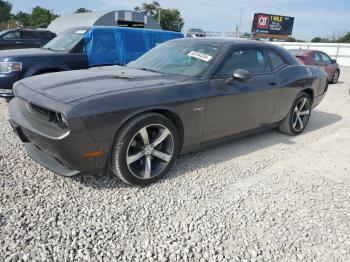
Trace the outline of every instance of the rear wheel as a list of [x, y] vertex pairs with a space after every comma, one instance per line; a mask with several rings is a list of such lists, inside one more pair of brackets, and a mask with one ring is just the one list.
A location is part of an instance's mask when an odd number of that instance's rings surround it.
[[331, 82], [332, 84], [336, 84], [338, 82], [340, 75], [340, 71], [338, 70], [336, 70], [332, 78]]
[[173, 123], [167, 118], [159, 114], [153, 113], [148, 113], [137, 117], [128, 122], [122, 129], [115, 142], [112, 159], [112, 172], [116, 175], [123, 181], [129, 184], [136, 185], [146, 185], [154, 182], [166, 174], [171, 167], [178, 153], [179, 147], [179, 139], [177, 130]]
[[287, 116], [279, 126], [279, 130], [283, 133], [294, 136], [299, 134], [303, 132], [307, 125], [311, 114], [312, 103], [311, 99], [309, 95], [305, 93], [300, 93], [297, 97], [290, 111]]

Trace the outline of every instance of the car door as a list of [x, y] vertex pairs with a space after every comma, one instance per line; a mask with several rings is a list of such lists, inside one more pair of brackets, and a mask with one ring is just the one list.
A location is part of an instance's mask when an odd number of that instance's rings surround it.
[[[226, 60], [211, 81], [211, 95], [207, 98], [206, 111], [203, 133], [203, 142], [217, 139], [260, 127], [268, 123], [271, 118], [278, 96], [280, 83], [275, 78], [275, 73], [273, 73], [267, 51], [265, 50], [251, 48], [238, 50], [233, 51], [231, 56]], [[236, 69], [242, 69], [246, 70], [252, 74], [252, 80], [248, 83], [240, 82], [236, 80], [229, 84], [225, 83]]]
[[332, 78], [335, 72], [336, 68], [336, 64], [334, 63], [332, 63], [332, 59], [326, 54], [322, 52], [320, 52], [321, 57], [323, 62], [323, 65], [325, 70], [329, 76], [329, 79], [333, 79]]
[[313, 56], [314, 64], [315, 65], [323, 68], [324, 70], [325, 68], [325, 64], [323, 60], [320, 52], [314, 52], [312, 56]]
[[25, 48], [37, 48], [41, 46], [41, 42], [38, 35], [33, 31], [25, 30], [24, 29], [21, 33], [22, 39], [22, 47]]
[[89, 68], [89, 64], [88, 57], [86, 53], [85, 45], [84, 40], [81, 40], [71, 51], [66, 57], [65, 62], [64, 62], [69, 69], [72, 70], [84, 69]]
[[0, 40], [1, 45], [0, 46], [1, 49], [16, 49], [21, 48], [22, 44], [21, 36], [20, 31], [10, 31], [3, 35]]

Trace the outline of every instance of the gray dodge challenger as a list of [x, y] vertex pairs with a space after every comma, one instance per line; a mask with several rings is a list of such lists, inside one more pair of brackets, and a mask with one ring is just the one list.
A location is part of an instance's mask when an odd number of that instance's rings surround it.
[[179, 154], [198, 150], [204, 147], [269, 128], [276, 128], [289, 135], [298, 135], [306, 128], [312, 109], [320, 103], [327, 91], [327, 74], [323, 70], [316, 67], [302, 65], [299, 61], [282, 48], [266, 43], [245, 40], [223, 39], [180, 39], [161, 44], [125, 67], [114, 66], [36, 76], [17, 82], [14, 87], [15, 98], [9, 103], [10, 122], [13, 128], [23, 142], [28, 155], [35, 161], [56, 173], [65, 176], [111, 171], [124, 182], [135, 185], [144, 185], [152, 183], [166, 174]]

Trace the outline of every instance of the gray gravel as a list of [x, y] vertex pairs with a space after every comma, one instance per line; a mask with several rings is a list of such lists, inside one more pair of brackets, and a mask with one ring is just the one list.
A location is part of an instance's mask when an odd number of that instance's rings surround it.
[[181, 156], [168, 176], [161, 181], [146, 188], [128, 187], [112, 176], [100, 175], [72, 178], [62, 178], [39, 166], [27, 157], [20, 143], [7, 122], [7, 105], [0, 101], [0, 261], [158, 261], [350, 261], [350, 167], [349, 163], [350, 147], [350, 98], [349, 93], [350, 71], [345, 69], [346, 75], [341, 79], [344, 83], [332, 85], [326, 99], [314, 113], [306, 133], [301, 136], [293, 138], [271, 131], [198, 153]]

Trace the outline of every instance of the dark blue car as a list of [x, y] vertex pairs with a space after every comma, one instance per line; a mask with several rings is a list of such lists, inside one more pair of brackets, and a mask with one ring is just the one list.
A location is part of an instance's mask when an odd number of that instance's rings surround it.
[[53, 72], [72, 70], [83, 69], [95, 66], [112, 65], [124, 65], [136, 59], [160, 43], [177, 38], [184, 38], [181, 33], [156, 30], [137, 29], [133, 28], [103, 27], [80, 27], [67, 30], [53, 39], [42, 48], [34, 49], [28, 49], [6, 50], [0, 51], [0, 96], [9, 99], [13, 97], [12, 87], [14, 83], [26, 77]]

